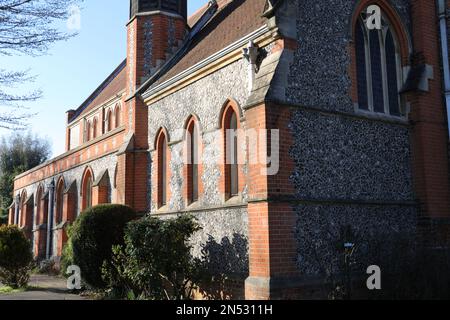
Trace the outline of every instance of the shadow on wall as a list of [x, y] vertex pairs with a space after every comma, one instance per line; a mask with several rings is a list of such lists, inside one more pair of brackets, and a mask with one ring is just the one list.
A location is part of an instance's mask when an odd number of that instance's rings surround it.
[[243, 235], [234, 233], [232, 239], [226, 237], [222, 238], [219, 244], [210, 234], [207, 242], [202, 245], [202, 264], [205, 271], [205, 276], [199, 285], [200, 288], [198, 294], [202, 299], [215, 300], [244, 299], [245, 293], [244, 283], [248, 275], [249, 262], [248, 253], [248, 239]]
[[[303, 240], [311, 239], [309, 254], [309, 262], [314, 265], [315, 275], [322, 279], [322, 284], [314, 288], [315, 294], [319, 299], [348, 300], [370, 299], [375, 300], [407, 300], [450, 299], [450, 276], [448, 272], [450, 265], [450, 251], [448, 245], [440, 246], [426, 242], [413, 231], [381, 229], [369, 231], [364, 229], [359, 229], [349, 223], [342, 223], [335, 221], [331, 224], [326, 224], [304, 231]], [[380, 271], [380, 288], [376, 290], [369, 290], [367, 284], [369, 276], [373, 274], [367, 270], [371, 266], [376, 266]], [[305, 256], [305, 252], [299, 252], [300, 259]], [[307, 263], [304, 257], [301, 262]], [[426, 232], [431, 231], [427, 227]]]

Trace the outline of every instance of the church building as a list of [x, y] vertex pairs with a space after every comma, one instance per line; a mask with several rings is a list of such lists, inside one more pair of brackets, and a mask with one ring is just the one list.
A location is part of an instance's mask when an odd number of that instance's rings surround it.
[[114, 203], [129, 205], [140, 214], [166, 218], [187, 214], [195, 215], [203, 229], [192, 238], [194, 255], [199, 256], [206, 253], [213, 271], [226, 276], [221, 288], [222, 298], [271, 299], [304, 297], [322, 276], [322, 264], [336, 261], [336, 244], [342, 240], [342, 230], [349, 229], [360, 238], [408, 236], [412, 239], [427, 239], [433, 246], [450, 241], [449, 116], [450, 112], [449, 27], [450, 0], [211, 0], [191, 16], [187, 14], [187, 0], [130, 0], [126, 57], [77, 109], [67, 111], [66, 153], [14, 178], [14, 203], [9, 210], [9, 223], [21, 227], [31, 239], [36, 260], [59, 260], [67, 238], [66, 229], [85, 209], [99, 204]]

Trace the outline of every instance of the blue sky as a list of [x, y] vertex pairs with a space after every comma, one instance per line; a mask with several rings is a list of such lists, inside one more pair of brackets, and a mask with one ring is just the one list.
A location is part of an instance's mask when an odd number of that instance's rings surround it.
[[[120, 63], [126, 56], [126, 26], [129, 16], [129, 0], [107, 0], [109, 6], [105, 7], [105, 0], [89, 0], [84, 2], [81, 12], [81, 27], [77, 36], [65, 42], [55, 44], [46, 56], [33, 58], [24, 56], [1, 57], [0, 68], [12, 70], [25, 70], [30, 69], [31, 74], [37, 75], [35, 82], [19, 88], [22, 93], [42, 88], [44, 97], [37, 102], [26, 104], [30, 112], [38, 114], [29, 121], [31, 131], [41, 136], [49, 139], [53, 147], [53, 156], [63, 153], [65, 145], [65, 111], [77, 108], [90, 94]], [[207, 0], [188, 0], [189, 12], [192, 13], [207, 2]], [[9, 135], [9, 131], [0, 128], [0, 136]], [[62, 23], [60, 28], [67, 28], [66, 23]]]

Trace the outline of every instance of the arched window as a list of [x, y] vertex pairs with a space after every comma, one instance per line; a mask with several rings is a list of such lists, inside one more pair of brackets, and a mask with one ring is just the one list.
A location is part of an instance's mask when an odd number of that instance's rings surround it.
[[61, 178], [58, 182], [56, 190], [56, 195], [55, 199], [56, 203], [56, 210], [55, 221], [57, 225], [63, 221], [63, 215], [64, 195], [64, 188], [65, 190], [64, 183], [64, 179]]
[[83, 178], [82, 183], [83, 181], [82, 188], [82, 210], [92, 207], [92, 196], [93, 178], [92, 173], [90, 169], [87, 169]]
[[121, 124], [120, 110], [120, 106], [118, 105], [117, 104], [115, 111], [115, 128], [118, 128]]
[[89, 142], [91, 139], [91, 125], [90, 121], [87, 121], [86, 123], [86, 127], [85, 138], [86, 142]]
[[167, 138], [164, 132], [162, 130], [157, 141], [157, 153], [158, 163], [157, 174], [158, 182], [157, 180], [158, 188], [158, 207], [164, 207], [167, 203], [167, 151], [168, 147], [167, 142]]
[[199, 160], [199, 136], [198, 127], [193, 117], [188, 124], [187, 129], [187, 156], [188, 160], [187, 165], [187, 189], [188, 203], [191, 204], [198, 201], [199, 195], [199, 166], [198, 168]]
[[238, 144], [237, 129], [239, 128], [237, 114], [231, 106], [226, 109], [224, 116], [224, 131], [225, 141], [225, 192], [227, 197], [230, 198], [239, 195], [239, 175], [238, 152]]
[[356, 24], [355, 37], [356, 68], [358, 99], [358, 105], [359, 109], [376, 113], [397, 116], [401, 116], [401, 98], [399, 92], [401, 90], [402, 82], [400, 51], [397, 37], [393, 28], [386, 16], [382, 13], [382, 20], [381, 29], [369, 29], [365, 13], [360, 15]]
[[113, 118], [111, 109], [109, 109], [107, 113], [106, 122], [106, 129], [107, 131], [105, 132], [110, 132], [112, 130], [113, 122]]
[[42, 185], [39, 185], [39, 186], [36, 193], [36, 199], [35, 203], [36, 207], [36, 216], [35, 225], [38, 226], [44, 223], [44, 216], [43, 207], [41, 203], [42, 202], [43, 194], [43, 189]]
[[95, 139], [97, 138], [97, 131], [98, 133], [97, 128], [98, 130], [97, 118], [94, 118], [93, 123], [92, 130], [93, 130], [92, 134], [92, 138]]
[[20, 198], [20, 216], [19, 227], [24, 227], [26, 222], [26, 217], [27, 211], [26, 209], [27, 193], [24, 189]]

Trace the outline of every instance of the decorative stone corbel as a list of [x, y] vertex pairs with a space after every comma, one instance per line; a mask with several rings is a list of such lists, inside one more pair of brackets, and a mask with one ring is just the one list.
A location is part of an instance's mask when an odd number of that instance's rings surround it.
[[243, 49], [243, 55], [246, 60], [247, 60], [248, 64], [248, 78], [249, 92], [251, 92], [254, 84], [255, 76], [258, 71], [259, 49], [254, 43], [253, 41], [249, 41], [249, 43], [247, 47]]

